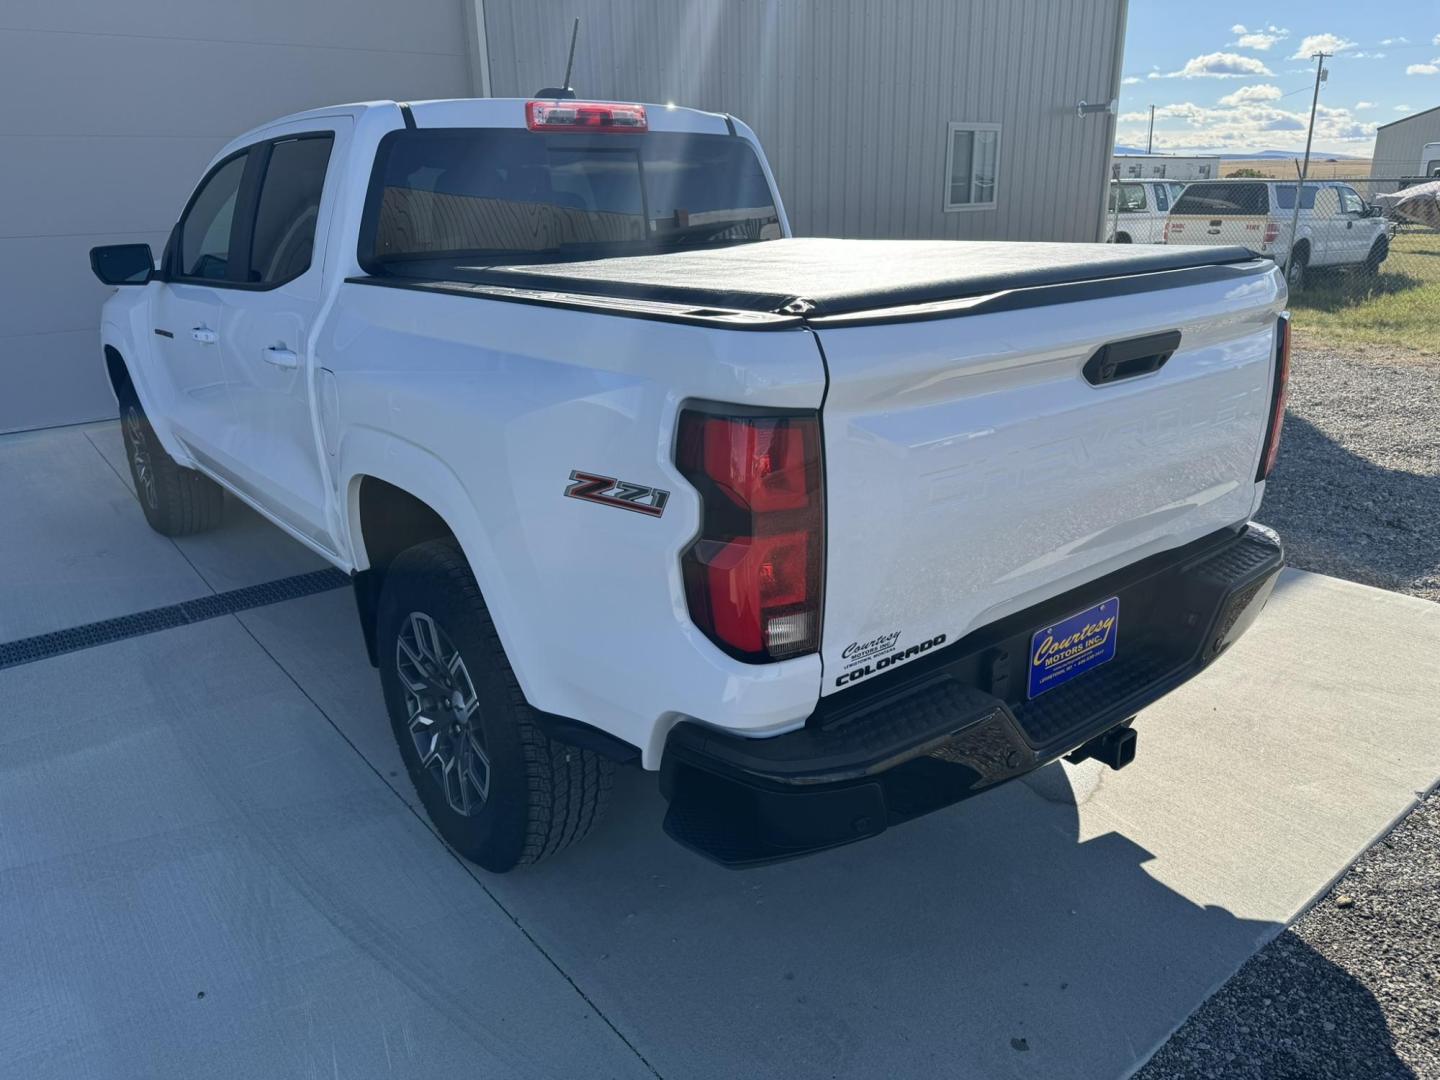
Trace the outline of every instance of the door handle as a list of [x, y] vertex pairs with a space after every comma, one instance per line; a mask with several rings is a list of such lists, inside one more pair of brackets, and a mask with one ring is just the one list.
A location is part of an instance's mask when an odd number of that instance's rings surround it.
[[274, 346], [265, 348], [264, 355], [266, 361], [277, 367], [285, 369], [295, 369], [298, 365], [298, 356], [294, 351], [282, 346]]
[[194, 340], [203, 344], [216, 344], [218, 341], [218, 334], [213, 330], [203, 326], [192, 328], [191, 335]]

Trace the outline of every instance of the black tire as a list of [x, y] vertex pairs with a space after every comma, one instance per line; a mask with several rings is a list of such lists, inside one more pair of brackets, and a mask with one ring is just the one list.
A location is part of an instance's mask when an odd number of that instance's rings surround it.
[[[614, 763], [592, 752], [553, 740], [544, 735], [516, 680], [467, 561], [453, 539], [421, 543], [401, 553], [386, 571], [378, 609], [376, 639], [385, 701], [400, 751], [415, 790], [440, 834], [460, 855], [499, 874], [552, 855], [584, 837], [600, 819], [608, 802]], [[429, 639], [442, 663], [419, 666], [409, 659], [415, 652], [417, 615], [440, 634]], [[422, 759], [421, 744], [428, 747], [429, 763]], [[445, 690], [451, 691], [451, 704], [444, 704]], [[448, 670], [450, 682], [438, 677]]]
[[120, 417], [127, 458], [137, 498], [148, 523], [156, 532], [169, 537], [185, 536], [209, 530], [218, 525], [223, 517], [224, 491], [214, 481], [193, 470], [180, 466], [161, 445], [139, 401], [131, 390], [120, 402]]
[[1308, 245], [1303, 244], [1297, 245], [1286, 271], [1287, 285], [1291, 293], [1302, 291], [1306, 287], [1308, 276], [1308, 260], [1309, 254]]
[[1115, 243], [1120, 244], [1128, 244], [1132, 243], [1132, 237], [1127, 233], [1118, 233], [1115, 238]]
[[1363, 265], [1365, 272], [1373, 276], [1378, 274], [1384, 261], [1388, 258], [1389, 248], [1388, 238], [1382, 236], [1376, 240], [1366, 258]]

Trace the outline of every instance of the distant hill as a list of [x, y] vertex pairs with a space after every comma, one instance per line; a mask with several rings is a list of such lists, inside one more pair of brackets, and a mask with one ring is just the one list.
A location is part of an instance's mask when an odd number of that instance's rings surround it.
[[[1303, 157], [1303, 152], [1297, 151], [1266, 150], [1261, 152], [1244, 153], [1198, 154], [1194, 155], [1178, 154], [1161, 156], [1211, 156], [1220, 157], [1227, 161], [1287, 159]], [[1312, 150], [1312, 160], [1360, 161], [1369, 160], [1365, 155], [1340, 154], [1321, 150]], [[1118, 145], [1113, 149], [1116, 155], [1146, 155], [1146, 151], [1142, 148]]]

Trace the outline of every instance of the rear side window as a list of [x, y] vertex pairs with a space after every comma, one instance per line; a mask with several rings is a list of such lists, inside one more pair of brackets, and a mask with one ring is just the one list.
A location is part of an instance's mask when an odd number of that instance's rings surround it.
[[[1295, 204], [1296, 184], [1285, 184], [1275, 186], [1275, 200], [1278, 207], [1287, 210], [1294, 210]], [[1320, 185], [1312, 184], [1306, 184], [1302, 193], [1301, 208], [1307, 210], [1313, 210], [1317, 193], [1320, 189]]]
[[200, 186], [179, 227], [180, 271], [181, 276], [209, 280], [225, 280], [229, 271], [231, 239], [235, 208], [248, 154], [240, 154], [217, 167]]
[[359, 261], [368, 269], [394, 261], [466, 258], [481, 260], [548, 259], [562, 260], [771, 239], [780, 236], [779, 217], [763, 170], [750, 144], [739, 137], [661, 132], [634, 134], [542, 133], [519, 129], [420, 129], [390, 133], [378, 150], [360, 238]]
[[1214, 215], [1263, 215], [1269, 212], [1267, 185], [1263, 183], [1223, 182], [1200, 182], [1188, 186], [1173, 206], [1174, 214]]
[[333, 136], [325, 135], [281, 140], [273, 144], [258, 199], [249, 266], [249, 280], [255, 283], [274, 285], [294, 279], [304, 273], [311, 265], [316, 227], [325, 175], [333, 142]]
[[1155, 193], [1156, 205], [1157, 210], [1163, 212], [1168, 210], [1170, 201], [1166, 184], [1156, 184], [1154, 189]]

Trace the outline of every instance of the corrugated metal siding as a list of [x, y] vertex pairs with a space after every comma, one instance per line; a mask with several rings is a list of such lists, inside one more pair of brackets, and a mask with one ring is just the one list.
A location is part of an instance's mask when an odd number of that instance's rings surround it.
[[[1094, 240], [1113, 141], [1113, 118], [1075, 116], [1077, 101], [1104, 102], [1113, 95], [1126, 0], [522, 0], [483, 0], [493, 94], [519, 97], [558, 83], [564, 72], [571, 17], [582, 19], [572, 83], [582, 96], [680, 104], [735, 114], [751, 125], [764, 144], [798, 234], [869, 237]], [[954, 120], [1002, 123], [997, 209], [944, 212], [947, 125]]]
[[466, 96], [470, 91], [470, 61], [460, 0], [416, 0], [403, 6], [330, 0], [249, 0], [233, 3], [156, 0], [5, 0], [0, 39], [0, 98], [12, 105], [0, 117], [0, 365], [0, 431], [92, 420], [115, 413], [98, 343], [99, 310], [109, 291], [90, 274], [87, 249], [96, 244], [145, 241], [159, 248], [209, 157], [236, 134], [283, 114], [339, 102], [386, 98]]
[[1440, 142], [1440, 108], [1436, 108], [1381, 127], [1378, 132], [1370, 176], [1380, 178], [1393, 178], [1417, 175], [1421, 163], [1420, 158], [1425, 143]]

